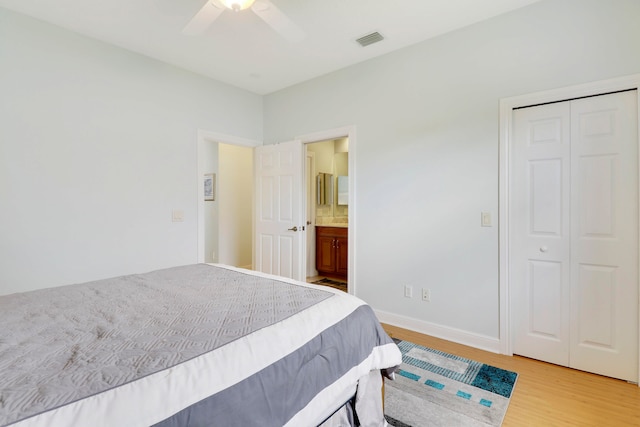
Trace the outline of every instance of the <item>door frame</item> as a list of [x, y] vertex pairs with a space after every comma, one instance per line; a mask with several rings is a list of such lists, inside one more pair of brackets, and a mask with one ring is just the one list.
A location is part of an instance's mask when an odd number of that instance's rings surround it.
[[[303, 151], [305, 155], [305, 171], [304, 169], [305, 180], [309, 179], [312, 182], [305, 182], [305, 188], [307, 191], [305, 194], [305, 208], [304, 213], [306, 216], [305, 221], [306, 223], [307, 218], [315, 218], [316, 214], [316, 188], [314, 178], [316, 174], [315, 152], [306, 150]], [[307, 277], [312, 277], [318, 275], [315, 264], [309, 262], [310, 259], [315, 259], [316, 255], [315, 240], [315, 222], [311, 228], [309, 224], [306, 224], [307, 231], [305, 234], [306, 243], [305, 241], [306, 249], [305, 258], [307, 262], [305, 268]], [[307, 170], [307, 159], [310, 159], [311, 166]], [[310, 213], [305, 209], [311, 204]], [[309, 188], [313, 189], [309, 192]]]
[[197, 163], [197, 170], [196, 174], [197, 182], [197, 263], [203, 263], [205, 259], [205, 240], [204, 236], [205, 228], [205, 222], [204, 211], [205, 204], [203, 196], [204, 192], [204, 182], [202, 178], [207, 171], [205, 169], [205, 160], [204, 156], [206, 144], [215, 143], [221, 143], [242, 146], [252, 148], [263, 145], [262, 141], [253, 140], [241, 137], [206, 130], [198, 129], [197, 134], [197, 145], [196, 149]]
[[[347, 137], [349, 145], [349, 155], [348, 159], [349, 175], [349, 197], [348, 201], [349, 205], [348, 218], [348, 292], [353, 295], [356, 295], [357, 284], [356, 279], [356, 259], [355, 255], [356, 247], [356, 188], [355, 184], [356, 180], [356, 155], [357, 151], [356, 130], [356, 125], [350, 125], [332, 129], [296, 136], [295, 139], [301, 140], [304, 145], [316, 142]], [[306, 206], [305, 211], [303, 216], [306, 218]], [[306, 239], [304, 244], [306, 248]], [[304, 197], [306, 201], [306, 193]]]
[[576, 98], [598, 95], [624, 90], [634, 89], [638, 90], [638, 135], [640, 135], [640, 74], [632, 75], [560, 88], [500, 99], [499, 172], [499, 299], [500, 352], [509, 355], [513, 355], [512, 347], [511, 326], [512, 319], [511, 312], [510, 285], [510, 216], [509, 207], [511, 202], [510, 195], [511, 163], [510, 165], [511, 147], [514, 142], [513, 131], [513, 116], [512, 112], [514, 108], [561, 101]]

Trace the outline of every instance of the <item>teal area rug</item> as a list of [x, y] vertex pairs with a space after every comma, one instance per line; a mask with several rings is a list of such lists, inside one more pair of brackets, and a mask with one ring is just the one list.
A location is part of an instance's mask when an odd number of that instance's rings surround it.
[[478, 362], [428, 348], [407, 341], [395, 340], [401, 351], [403, 361], [395, 380], [385, 382], [385, 415], [390, 426], [403, 427], [441, 426], [445, 427], [488, 426], [501, 426], [517, 379], [517, 373], [501, 369]]

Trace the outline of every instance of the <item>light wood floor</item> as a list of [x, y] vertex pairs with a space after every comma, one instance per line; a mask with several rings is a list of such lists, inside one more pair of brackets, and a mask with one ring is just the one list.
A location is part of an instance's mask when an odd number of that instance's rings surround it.
[[640, 426], [640, 387], [626, 382], [566, 368], [518, 356], [506, 356], [480, 350], [388, 325], [383, 324], [384, 328], [391, 337], [410, 341], [418, 344], [505, 369], [517, 372], [519, 376], [502, 427], [526, 426]]

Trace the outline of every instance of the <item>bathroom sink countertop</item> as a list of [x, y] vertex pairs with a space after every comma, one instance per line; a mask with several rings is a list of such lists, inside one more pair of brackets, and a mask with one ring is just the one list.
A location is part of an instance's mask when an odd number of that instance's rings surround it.
[[337, 223], [335, 224], [317, 224], [314, 226], [319, 227], [326, 227], [343, 228], [348, 228], [348, 224], [341, 223]]

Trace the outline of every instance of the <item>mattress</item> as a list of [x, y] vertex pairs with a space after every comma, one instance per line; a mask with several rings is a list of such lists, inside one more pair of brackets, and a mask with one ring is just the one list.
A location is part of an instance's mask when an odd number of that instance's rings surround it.
[[198, 264], [92, 282], [0, 297], [0, 426], [128, 425], [133, 426], [239, 425], [244, 426], [318, 425], [356, 393], [359, 382], [373, 371], [392, 368], [400, 364], [400, 352], [381, 327], [369, 306], [359, 299], [336, 290], [221, 265]]

